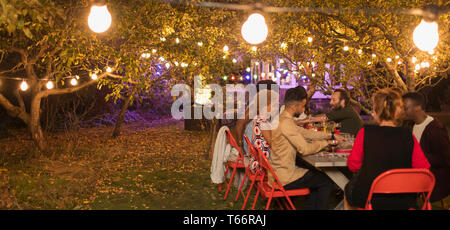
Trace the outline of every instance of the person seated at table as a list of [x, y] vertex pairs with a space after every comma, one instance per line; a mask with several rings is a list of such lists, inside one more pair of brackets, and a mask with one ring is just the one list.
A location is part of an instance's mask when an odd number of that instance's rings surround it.
[[[276, 92], [269, 90], [262, 90], [256, 95], [255, 100], [251, 103], [256, 103], [257, 113], [250, 123], [252, 126], [252, 132], [250, 136], [248, 136], [254, 146], [260, 149], [267, 159], [271, 160], [270, 159], [271, 152], [270, 147], [272, 143], [272, 135], [271, 112], [272, 107], [271, 94]], [[252, 171], [256, 171], [255, 170], [258, 164], [252, 156], [250, 162]], [[267, 103], [264, 102], [265, 106], [260, 108], [259, 100], [264, 97], [268, 98], [267, 99]]]
[[363, 125], [363, 121], [355, 110], [350, 104], [350, 94], [344, 89], [336, 89], [331, 96], [330, 104], [331, 106], [331, 111], [323, 115], [314, 118], [313, 121], [319, 122], [327, 119], [341, 124], [340, 132], [344, 133], [348, 133], [355, 136]]
[[420, 145], [431, 166], [430, 170], [434, 175], [436, 180], [434, 188], [430, 198], [430, 202], [435, 202], [443, 199], [450, 195], [450, 143], [447, 129], [445, 125], [439, 120], [426, 114], [425, 110], [426, 102], [423, 95], [415, 92], [411, 92], [403, 95], [403, 100], [405, 112], [404, 116], [406, 120], [411, 120], [414, 122], [413, 133]]
[[[243, 136], [245, 132], [246, 136], [250, 139], [251, 138], [252, 130], [252, 125], [251, 120], [249, 117], [249, 107], [247, 107], [245, 112], [245, 116], [244, 119], [237, 119], [235, 126], [236, 132], [236, 140], [238, 144], [244, 151], [248, 155], [247, 143], [246, 142]], [[267, 90], [271, 90], [271, 85], [273, 84], [277, 85], [274, 81], [270, 80], [262, 80], [257, 83], [256, 88], [257, 92], [259, 92], [262, 85], [266, 85], [265, 86]], [[255, 99], [250, 99], [253, 100]]]
[[[299, 167], [295, 164], [297, 152], [302, 155], [308, 155], [316, 153], [328, 146], [331, 142], [331, 135], [324, 132], [318, 132], [305, 129], [296, 125], [294, 121], [293, 117], [304, 112], [307, 95], [306, 90], [302, 87], [288, 89], [284, 99], [285, 109], [279, 116], [279, 122], [277, 127], [272, 132], [271, 158], [270, 161], [272, 166], [280, 181], [286, 190], [302, 188], [310, 188], [310, 193], [306, 202], [305, 209], [328, 209], [329, 198], [334, 188], [334, 182], [325, 174], [317, 170], [308, 169]], [[273, 183], [273, 177], [270, 173], [268, 176], [269, 184]], [[305, 138], [314, 139], [308, 143]]]
[[[375, 93], [372, 98], [373, 108], [372, 115], [378, 125], [366, 125], [357, 134], [352, 151], [348, 158], [347, 163], [349, 170], [357, 173], [346, 186], [344, 190], [344, 201], [345, 209], [364, 208], [370, 188], [374, 179], [383, 172], [393, 169], [400, 168], [423, 168], [428, 169], [430, 165], [419, 144], [409, 129], [400, 127], [403, 110], [402, 98], [398, 92], [389, 88], [385, 88]], [[389, 195], [381, 194], [375, 194], [372, 203], [374, 209], [408, 209], [412, 207], [416, 207], [416, 194], [393, 194]]]

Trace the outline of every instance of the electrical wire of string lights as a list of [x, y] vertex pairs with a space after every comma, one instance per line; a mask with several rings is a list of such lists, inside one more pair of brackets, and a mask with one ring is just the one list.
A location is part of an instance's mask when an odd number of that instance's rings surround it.
[[325, 14], [346, 13], [356, 13], [373, 14], [390, 13], [420, 16], [427, 17], [435, 19], [439, 15], [447, 13], [450, 11], [450, 3], [440, 7], [436, 5], [430, 5], [420, 8], [399, 8], [395, 9], [375, 8], [337, 8], [317, 7], [319, 8], [311, 7], [285, 7], [269, 6], [261, 3], [247, 4], [232, 3], [210, 2], [182, 0], [152, 0], [162, 3], [180, 5], [191, 5], [203, 7], [214, 8], [249, 11], [256, 10], [272, 13], [321, 13]]

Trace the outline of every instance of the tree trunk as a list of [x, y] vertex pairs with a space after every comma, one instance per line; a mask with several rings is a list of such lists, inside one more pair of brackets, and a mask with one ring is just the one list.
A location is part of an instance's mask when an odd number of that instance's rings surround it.
[[31, 136], [33, 140], [40, 150], [44, 150], [48, 147], [41, 127], [40, 120], [40, 113], [41, 97], [35, 95], [32, 100], [31, 102], [30, 115], [30, 121], [28, 125]]
[[122, 106], [121, 110], [117, 119], [114, 130], [112, 136], [114, 138], [119, 136], [120, 134], [120, 128], [123, 122], [124, 118], [124, 117], [129, 106], [132, 100], [133, 94], [130, 94], [125, 100], [123, 105]]

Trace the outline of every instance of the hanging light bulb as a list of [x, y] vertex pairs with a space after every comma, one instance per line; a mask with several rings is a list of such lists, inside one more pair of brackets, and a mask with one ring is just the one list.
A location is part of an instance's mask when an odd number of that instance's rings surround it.
[[312, 37], [308, 37], [307, 40], [310, 44], [313, 40], [313, 38]]
[[247, 20], [243, 25], [241, 29], [241, 33], [244, 39], [245, 40], [249, 43], [254, 45], [262, 43], [267, 37], [268, 33], [268, 28], [265, 22], [264, 16], [258, 13], [252, 13]]
[[29, 87], [25, 80], [24, 79], [20, 85], [20, 89], [23, 91], [26, 91]]
[[112, 21], [111, 16], [111, 15], [108, 10], [106, 5], [101, 6], [97, 6], [95, 5], [91, 7], [90, 13], [88, 19], [88, 24], [91, 30], [97, 33], [101, 33], [107, 31], [110, 26]]
[[52, 81], [48, 81], [46, 85], [47, 89], [53, 89], [54, 87], [54, 83]]
[[106, 70], [109, 74], [110, 73], [112, 72], [112, 68], [108, 66], [107, 68], [106, 66]]
[[76, 78], [72, 78], [70, 82], [71, 85], [74, 86], [78, 84], [78, 82]]
[[225, 52], [225, 53], [229, 51], [229, 48], [226, 44], [223, 48], [223, 52]]
[[416, 28], [413, 33], [413, 40], [415, 44], [419, 49], [423, 51], [432, 52], [437, 45], [439, 40], [438, 27], [437, 23], [435, 22], [427, 22], [423, 19], [421, 22]]
[[98, 77], [97, 74], [93, 73], [91, 76], [92, 81], [93, 80], [97, 80]]

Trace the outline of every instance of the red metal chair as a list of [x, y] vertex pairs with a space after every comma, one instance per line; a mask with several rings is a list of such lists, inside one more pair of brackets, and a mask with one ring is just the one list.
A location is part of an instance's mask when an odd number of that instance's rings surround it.
[[[241, 183], [238, 194], [237, 195], [235, 200], [236, 202], [238, 198], [243, 186], [245, 179], [248, 178], [251, 183], [246, 195], [244, 201], [243, 205], [241, 209], [244, 210], [250, 194], [254, 185], [257, 180], [261, 180], [265, 177], [264, 176], [263, 172], [257, 167], [254, 173], [251, 169], [252, 165], [249, 164], [245, 169], [245, 175], [243, 180]], [[255, 149], [246, 135], [244, 135], [245, 140], [247, 143], [248, 148], [248, 152], [254, 157], [255, 161], [259, 163], [259, 158], [257, 150]]]
[[[226, 199], [233, 179], [237, 169], [240, 168], [245, 168], [244, 159], [244, 157], [241, 151], [234, 138], [229, 130], [226, 130], [226, 133], [227, 139], [232, 148], [236, 148], [239, 153], [239, 154], [236, 160], [231, 162], [229, 161], [228, 160], [227, 165], [225, 173], [225, 181], [224, 183], [226, 183], [226, 176], [231, 167], [232, 171], [233, 170], [227, 186], [227, 189], [224, 198], [225, 201]], [[222, 183], [219, 187], [219, 191], [221, 191], [223, 183]]]
[[431, 210], [431, 204], [429, 201], [430, 196], [435, 184], [435, 177], [429, 170], [425, 169], [415, 169], [409, 168], [407, 169], [395, 169], [389, 170], [381, 174], [373, 181], [365, 206], [365, 210], [372, 210], [372, 206], [371, 202], [373, 194], [380, 193], [386, 194], [405, 193], [420, 193], [424, 194], [424, 203], [421, 210]]
[[[257, 151], [260, 159], [259, 163], [261, 168], [264, 173], [263, 179], [258, 180], [257, 187], [258, 188], [252, 209], [254, 209], [257, 199], [260, 193], [263, 197], [268, 199], [265, 210], [268, 210], [271, 202], [272, 198], [286, 198], [288, 205], [285, 200], [284, 203], [287, 209], [295, 210], [295, 207], [292, 202], [290, 197], [294, 196], [307, 195], [311, 192], [308, 188], [285, 190], [278, 178], [272, 167], [266, 157], [259, 148], [254, 147]], [[270, 185], [266, 178], [268, 174], [266, 173], [271, 173], [275, 181]], [[282, 206], [278, 200], [278, 203], [282, 209]]]

